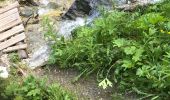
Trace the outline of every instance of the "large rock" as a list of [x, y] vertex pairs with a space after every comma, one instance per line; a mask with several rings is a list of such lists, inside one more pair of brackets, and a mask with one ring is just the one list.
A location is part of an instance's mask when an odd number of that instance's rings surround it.
[[31, 67], [29, 68], [34, 69], [38, 67], [45, 66], [43, 65], [47, 64], [49, 57], [50, 53], [50, 49], [48, 45], [45, 45], [41, 47], [36, 51], [32, 54], [32, 56], [28, 61], [28, 67]]
[[81, 17], [87, 15], [91, 15], [93, 10], [99, 9], [97, 8], [101, 6], [106, 7], [110, 7], [108, 8], [112, 7], [112, 3], [111, 0], [75, 0], [75, 1], [68, 11], [64, 14], [63, 18], [70, 19], [75, 19], [77, 17]]
[[[120, 0], [123, 1], [118, 3], [120, 4], [115, 7], [118, 9], [120, 9], [126, 11], [134, 10], [136, 7], [141, 6], [145, 6], [149, 4], [154, 4], [162, 1], [164, 0], [135, 0], [135, 2], [131, 2], [127, 3], [123, 2], [125, 0]], [[132, 0], [128, 0], [130, 1]]]

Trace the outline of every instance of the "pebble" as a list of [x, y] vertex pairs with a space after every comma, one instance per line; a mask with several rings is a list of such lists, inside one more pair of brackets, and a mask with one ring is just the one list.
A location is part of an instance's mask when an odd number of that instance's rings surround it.
[[29, 17], [34, 14], [33, 10], [32, 9], [28, 7], [23, 7], [25, 8], [21, 8], [21, 10], [20, 15], [24, 17]]

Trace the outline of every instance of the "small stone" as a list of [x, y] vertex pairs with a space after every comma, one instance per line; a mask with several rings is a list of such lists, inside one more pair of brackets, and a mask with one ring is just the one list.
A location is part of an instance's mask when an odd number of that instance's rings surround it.
[[33, 10], [31, 8], [25, 7], [26, 8], [21, 8], [21, 12], [20, 15], [24, 17], [29, 17], [34, 14]]
[[49, 2], [47, 5], [47, 8], [52, 9], [56, 9], [60, 7], [57, 3], [53, 2]]

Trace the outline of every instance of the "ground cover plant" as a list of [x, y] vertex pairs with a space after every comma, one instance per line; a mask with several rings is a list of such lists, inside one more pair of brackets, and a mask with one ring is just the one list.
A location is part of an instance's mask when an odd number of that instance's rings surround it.
[[16, 70], [17, 69], [12, 68], [11, 71], [11, 73], [8, 79], [0, 79], [0, 99], [3, 100], [77, 100], [76, 96], [72, 93], [68, 91], [63, 88], [57, 83], [49, 83], [47, 79], [48, 78], [37, 78], [32, 75], [29, 75], [24, 77], [20, 76]]
[[32, 76], [29, 76], [22, 81], [18, 82], [19, 81], [14, 81], [0, 80], [1, 81], [0, 85], [2, 90], [0, 91], [1, 95], [0, 94], [1, 100], [76, 100], [76, 97], [72, 94], [63, 89], [60, 85], [56, 84], [49, 84], [51, 85], [46, 84], [46, 81], [42, 80], [39, 79]]
[[53, 41], [53, 43], [51, 46], [52, 52], [51, 54], [50, 63], [59, 65], [63, 68], [67, 68], [69, 67], [76, 68], [81, 71], [81, 75], [87, 76], [92, 73], [96, 73], [97, 79], [100, 83], [98, 84], [104, 88], [104, 89], [113, 84], [118, 84], [119, 88], [125, 91], [138, 93], [141, 98], [139, 99], [166, 100], [170, 97], [170, 40], [170, 13], [169, 15], [170, 7], [170, 1], [167, 0], [162, 3], [150, 6], [146, 8], [140, 8], [140, 7], [133, 12], [127, 12], [119, 11], [115, 10], [107, 12], [107, 11], [102, 12], [102, 16], [96, 19], [91, 25], [87, 25], [79, 28], [75, 30], [72, 34], [72, 39], [67, 39], [63, 38], [57, 39], [53, 32], [50, 28], [52, 27], [50, 23], [46, 26], [50, 27], [47, 31], [47, 37]]

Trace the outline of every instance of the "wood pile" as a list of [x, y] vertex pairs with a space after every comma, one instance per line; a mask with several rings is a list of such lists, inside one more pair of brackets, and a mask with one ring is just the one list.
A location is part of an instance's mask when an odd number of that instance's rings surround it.
[[25, 41], [26, 37], [25, 33], [24, 32], [24, 27], [22, 23], [22, 21], [19, 15], [18, 6], [19, 8], [19, 4], [20, 3], [16, 2], [10, 5], [0, 9], [0, 52], [5, 53], [13, 52], [14, 51], [18, 51], [20, 58], [22, 58], [23, 59], [28, 57], [27, 53], [26, 52], [27, 45]]

